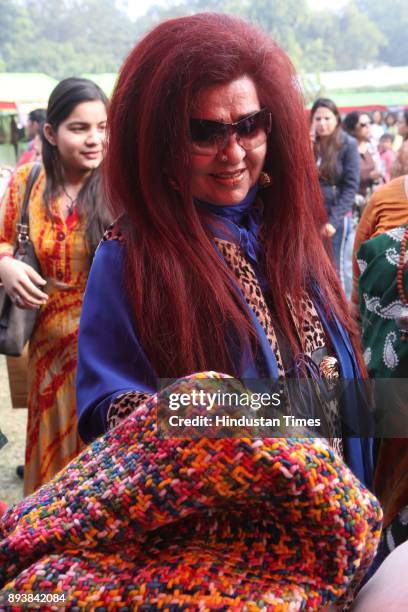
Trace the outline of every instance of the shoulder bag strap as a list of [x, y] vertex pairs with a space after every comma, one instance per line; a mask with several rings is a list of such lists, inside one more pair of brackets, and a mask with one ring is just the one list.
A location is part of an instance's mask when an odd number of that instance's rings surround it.
[[29, 211], [28, 206], [32, 190], [33, 187], [41, 171], [41, 163], [35, 163], [32, 168], [28, 177], [26, 189], [22, 206], [20, 223], [17, 224], [17, 242], [18, 252], [21, 256], [26, 254], [26, 244], [29, 239]]

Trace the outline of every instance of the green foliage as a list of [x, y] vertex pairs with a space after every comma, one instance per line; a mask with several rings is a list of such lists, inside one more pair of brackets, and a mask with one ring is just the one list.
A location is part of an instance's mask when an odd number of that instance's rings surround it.
[[367, 18], [375, 22], [383, 34], [385, 38], [378, 55], [378, 61], [395, 66], [403, 66], [407, 64], [408, 60], [408, 2], [405, 0], [375, 0], [356, 0], [356, 3], [360, 10], [366, 14]]
[[376, 24], [372, 21], [356, 6], [354, 2], [349, 3], [337, 13], [313, 13], [304, 36], [307, 43], [305, 68], [310, 71], [314, 71], [311, 62], [317, 63], [321, 70], [347, 70], [364, 68], [368, 64], [375, 63], [378, 56], [381, 45], [385, 44], [386, 39]]
[[252, 22], [256, 23], [282, 46], [289, 55], [295, 65], [299, 68], [302, 64], [303, 51], [302, 46], [303, 32], [309, 17], [309, 10], [307, 6], [306, 0], [250, 0], [246, 5], [243, 16]]
[[374, 63], [379, 53], [380, 46], [386, 43], [386, 39], [376, 24], [367, 17], [367, 15], [361, 12], [354, 3], [349, 3], [339, 16], [333, 34], [332, 42], [334, 55], [337, 59], [336, 68], [346, 70], [363, 68], [370, 63]]
[[219, 11], [236, 14], [258, 25], [274, 38], [287, 52], [299, 71], [318, 73], [325, 70], [354, 69], [381, 62], [396, 65], [406, 65], [408, 54], [408, 1], [402, 0], [360, 0], [353, 0], [340, 11], [312, 11], [306, 0], [225, 0], [221, 6], [218, 0], [169, 0], [166, 6], [153, 6], [135, 22], [131, 21], [125, 11], [129, 0], [0, 0], [0, 70], [20, 72], [44, 72], [56, 78], [87, 73], [116, 72], [132, 46], [145, 32], [164, 19], [204, 11]]
[[8, 5], [7, 14], [12, 15], [8, 21], [9, 35], [6, 43], [0, 35], [0, 55], [5, 63], [7, 71], [45, 72], [51, 76], [58, 78], [90, 72], [109, 72], [116, 71], [134, 42], [133, 33], [133, 25], [127, 16], [116, 7], [114, 0], [25, 0], [17, 11], [17, 3], [12, 0], [0, 0], [4, 4]]

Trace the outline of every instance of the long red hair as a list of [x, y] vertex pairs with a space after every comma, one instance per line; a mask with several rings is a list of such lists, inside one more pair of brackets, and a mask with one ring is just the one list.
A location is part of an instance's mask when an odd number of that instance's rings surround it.
[[159, 376], [181, 376], [195, 371], [212, 369], [236, 374], [231, 353], [231, 344], [242, 347], [253, 332], [248, 313], [236, 290], [230, 273], [217, 254], [198, 211], [194, 205], [190, 188], [189, 119], [196, 95], [201, 89], [219, 83], [225, 84], [246, 74], [254, 81], [261, 104], [270, 110], [273, 118], [265, 167], [274, 180], [272, 186], [261, 193], [264, 204], [265, 254], [266, 273], [279, 323], [296, 352], [299, 348], [284, 296], [290, 295], [301, 319], [300, 298], [303, 290], [315, 283], [319, 286], [326, 302], [350, 332], [354, 332], [340, 285], [322, 244], [320, 229], [326, 220], [304, 112], [304, 102], [293, 66], [284, 52], [258, 28], [230, 15], [204, 13], [163, 22], [135, 46], [122, 67], [109, 111], [108, 126], [108, 150], [105, 162], [107, 188], [115, 216], [125, 213], [126, 252], [128, 292], [141, 342]]

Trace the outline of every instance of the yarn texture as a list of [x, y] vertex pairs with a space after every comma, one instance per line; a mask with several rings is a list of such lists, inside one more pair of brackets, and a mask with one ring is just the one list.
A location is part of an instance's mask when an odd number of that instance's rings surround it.
[[[95, 441], [50, 482], [7, 512], [0, 523], [0, 591], [63, 592], [67, 595], [65, 610], [124, 610], [316, 610], [343, 597], [363, 577], [375, 553], [380, 533], [382, 512], [376, 499], [323, 441], [312, 439], [259, 439], [239, 438], [217, 439], [161, 439], [157, 434], [156, 412], [159, 393], [140, 406], [114, 429]], [[174, 382], [174, 391], [196, 387], [200, 378], [215, 374], [204, 373]]]

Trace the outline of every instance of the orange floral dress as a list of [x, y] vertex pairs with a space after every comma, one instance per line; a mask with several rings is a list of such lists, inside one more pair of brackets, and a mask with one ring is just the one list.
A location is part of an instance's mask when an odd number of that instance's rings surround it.
[[[77, 357], [77, 340], [80, 312], [90, 264], [90, 253], [86, 246], [84, 221], [79, 217], [76, 210], [64, 220], [59, 211], [57, 201], [52, 204], [52, 219], [48, 216], [42, 196], [45, 184], [45, 174], [42, 170], [32, 189], [29, 205], [30, 235], [40, 262], [43, 277], [48, 281], [45, 289], [49, 296], [48, 303], [41, 307], [29, 345], [28, 404], [28, 417], [24, 482], [24, 493], [29, 494], [46, 482], [80, 452], [83, 447], [77, 432], [75, 384]], [[4, 195], [0, 208], [0, 253], [13, 252], [16, 239], [16, 225], [19, 221], [27, 180], [33, 164], [27, 164], [17, 169]]]

